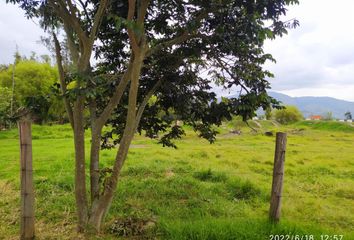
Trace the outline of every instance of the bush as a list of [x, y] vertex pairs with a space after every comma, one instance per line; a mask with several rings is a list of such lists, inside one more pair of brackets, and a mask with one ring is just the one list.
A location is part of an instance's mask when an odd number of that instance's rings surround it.
[[288, 124], [303, 120], [304, 117], [297, 107], [293, 106], [287, 106], [283, 109], [275, 110], [274, 115], [275, 120], [282, 124]]
[[0, 131], [2, 127], [6, 127], [7, 123], [7, 118], [10, 114], [11, 95], [11, 93], [10, 89], [6, 88], [4, 88], [0, 86]]
[[[24, 59], [20, 59], [16, 62], [15, 69], [13, 65], [9, 65], [7, 68], [3, 68], [0, 72], [0, 86], [2, 90], [0, 88], [0, 95], [3, 95], [3, 89], [12, 89], [13, 81], [13, 76], [15, 81], [14, 94], [14, 102], [13, 104], [14, 112], [20, 108], [30, 109], [34, 116], [33, 120], [37, 123], [41, 123], [45, 121], [53, 120], [57, 120], [64, 123], [65, 109], [61, 98], [55, 95], [53, 85], [58, 82], [58, 73], [57, 69], [48, 63], [44, 63], [33, 60]], [[1, 97], [0, 101], [3, 101], [3, 97]], [[4, 107], [0, 106], [0, 110]], [[6, 102], [10, 102], [7, 99]]]

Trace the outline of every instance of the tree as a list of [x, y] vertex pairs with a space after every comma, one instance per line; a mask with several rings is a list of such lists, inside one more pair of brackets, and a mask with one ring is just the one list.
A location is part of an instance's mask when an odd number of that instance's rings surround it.
[[322, 119], [326, 121], [330, 121], [333, 120], [333, 116], [332, 112], [326, 112], [323, 116], [323, 118]]
[[10, 89], [6, 88], [0, 86], [0, 129], [7, 126], [8, 119], [10, 114], [10, 110], [11, 96], [12, 96], [11, 91]]
[[352, 115], [350, 111], [347, 111], [345, 114], [345, 119], [348, 120], [352, 120]]
[[287, 106], [283, 109], [281, 109], [275, 110], [274, 114], [275, 120], [281, 123], [282, 124], [288, 124], [296, 122], [301, 120], [304, 118], [302, 114], [296, 106]]
[[272, 110], [269, 106], [269, 108], [266, 108], [265, 111], [265, 116], [266, 120], [271, 120], [272, 118]]
[[[191, 1], [133, 0], [126, 1], [116, 0], [91, 0], [87, 1], [55, 0], [42, 1], [6, 0], [18, 3], [26, 12], [28, 17], [40, 17], [45, 28], [51, 32], [54, 40], [60, 79], [60, 85], [69, 119], [74, 133], [75, 157], [75, 192], [79, 231], [83, 231], [87, 225], [98, 231], [112, 201], [122, 167], [126, 159], [129, 147], [136, 131], [146, 131], [147, 135], [152, 136], [157, 132], [166, 132], [159, 140], [165, 146], [175, 147], [172, 140], [183, 136], [183, 129], [172, 124], [171, 113], [193, 127], [201, 136], [213, 143], [216, 133], [212, 127], [221, 123], [222, 119], [230, 119], [233, 114], [242, 116], [244, 120], [252, 118], [259, 107], [278, 107], [277, 102], [267, 95], [266, 90], [270, 87], [266, 77], [273, 77], [270, 72], [263, 70], [262, 66], [268, 60], [273, 60], [272, 55], [263, 53], [263, 44], [265, 39], [285, 34], [287, 28], [296, 26], [298, 21], [282, 22], [279, 17], [286, 14], [286, 5], [297, 3], [297, 0], [253, 1], [220, 0], [216, 1], [195, 0]], [[111, 140], [119, 146], [113, 166], [103, 185], [99, 182], [99, 157], [101, 147], [111, 147]], [[85, 170], [85, 110], [89, 111], [91, 138], [90, 167], [90, 205], [86, 195]], [[226, 102], [218, 102], [210, 87], [211, 81], [229, 89], [235, 85], [241, 89], [241, 95]], [[62, 46], [55, 33], [59, 26], [64, 30], [70, 55], [70, 66], [63, 65]], [[102, 129], [106, 123], [113, 127], [111, 132], [103, 133]], [[91, 67], [90, 59], [93, 53], [99, 63]], [[158, 100], [153, 104], [148, 100], [154, 95]], [[208, 77], [202, 77], [206, 69]]]
[[[16, 66], [16, 70], [14, 76], [15, 85], [14, 92], [14, 107], [24, 107], [31, 108], [35, 112], [39, 122], [48, 119], [48, 110], [51, 104], [50, 93], [51, 93], [51, 89], [54, 83], [58, 82], [58, 71], [47, 63], [41, 63], [34, 60], [27, 60], [23, 57], [17, 57]], [[9, 89], [12, 89], [12, 81], [14, 65], [10, 65], [6, 70], [0, 72], [0, 85]], [[32, 53], [32, 57], [34, 58], [35, 53]]]

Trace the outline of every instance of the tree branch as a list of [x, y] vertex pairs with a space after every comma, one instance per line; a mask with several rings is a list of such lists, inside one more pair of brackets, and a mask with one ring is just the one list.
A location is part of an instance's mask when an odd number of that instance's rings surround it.
[[92, 22], [87, 11], [87, 8], [88, 2], [87, 0], [85, 4], [82, 0], [78, 0], [82, 7], [86, 17], [92, 27]]
[[162, 49], [170, 47], [174, 45], [179, 44], [190, 39], [191, 39], [197, 35], [193, 34], [190, 34], [186, 31], [180, 35], [170, 40], [168, 40], [157, 45], [153, 48], [151, 48], [147, 51], [146, 55], [147, 57], [152, 55], [162, 50]]
[[[129, 38], [131, 43], [131, 45], [133, 52], [135, 55], [139, 55], [139, 46], [136, 37], [135, 33], [133, 32], [131, 28], [128, 27], [127, 29]], [[129, 0], [129, 6], [127, 20], [133, 22], [133, 19], [135, 14], [135, 10], [136, 0]]]
[[108, 4], [109, 0], [101, 0], [99, 8], [96, 13], [94, 19], [93, 26], [90, 34], [88, 38], [83, 41], [83, 50], [80, 61], [81, 67], [85, 69], [89, 64], [93, 48], [93, 45], [100, 25], [106, 8]]
[[[243, 89], [248, 93], [249, 93], [249, 91], [238, 79], [230, 70], [230, 66], [226, 63], [223, 62], [220, 58], [216, 57], [215, 58], [221, 68], [227, 72], [231, 78], [235, 80], [241, 87]], [[227, 64], [227, 66], [224, 65]]]
[[67, 36], [68, 45], [70, 52], [71, 57], [74, 65], [77, 66], [77, 65], [79, 58], [79, 54], [77, 46], [75, 42], [73, 32], [71, 28], [66, 24], [64, 24], [64, 28]]
[[69, 102], [65, 95], [67, 86], [66, 87], [64, 70], [62, 64], [62, 60], [61, 49], [60, 44], [57, 38], [55, 33], [53, 33], [53, 37], [55, 45], [56, 55], [56, 59], [58, 67], [60, 84], [62, 93], [63, 95], [65, 108], [68, 115], [69, 121], [72, 127], [73, 129], [74, 127], [73, 112]]
[[100, 5], [94, 17], [93, 26], [90, 35], [90, 40], [92, 46], [93, 44], [95, 39], [99, 28], [106, 9], [109, 3], [109, 0], [101, 0], [100, 3]]
[[155, 84], [150, 90], [145, 97], [139, 107], [138, 110], [136, 117], [136, 126], [135, 128], [137, 129], [139, 125], [140, 121], [146, 106], [148, 102], [153, 95], [156, 91], [161, 85], [162, 84], [162, 80], [158, 80]]
[[141, 0], [141, 3], [138, 14], [137, 22], [139, 25], [143, 25], [144, 23], [144, 21], [147, 11], [149, 5], [151, 0]]
[[76, 6], [74, 6], [71, 0], [66, 0], [67, 3], [69, 7], [71, 14], [72, 16], [73, 14], [76, 18], [76, 14], [78, 13], [78, 8], [77, 10]]
[[[73, 28], [78, 35], [80, 40], [84, 42], [84, 43], [88, 42], [88, 37], [86, 33], [82, 28], [79, 20], [75, 15], [71, 15], [67, 8], [66, 9], [66, 4], [61, 0], [49, 0], [48, 3], [52, 6], [54, 10], [61, 19], [62, 17], [63, 22], [69, 26]], [[56, 4], [57, 1], [59, 5]]]
[[130, 63], [127, 70], [126, 71], [121, 78], [120, 82], [116, 88], [114, 93], [107, 105], [96, 121], [97, 129], [101, 129], [109, 118], [114, 109], [119, 103], [128, 84], [130, 80], [132, 68], [132, 64]]
[[[165, 48], [170, 47], [174, 45], [179, 44], [190, 39], [195, 38], [193, 37], [203, 36], [203, 35], [196, 32], [196, 30], [192, 31], [185, 29], [181, 35], [177, 36], [174, 38], [161, 43], [152, 48], [148, 50], [146, 56], [150, 56], [160, 51]], [[199, 13], [193, 21], [199, 23], [205, 18], [208, 16], [209, 10], [204, 10]]]

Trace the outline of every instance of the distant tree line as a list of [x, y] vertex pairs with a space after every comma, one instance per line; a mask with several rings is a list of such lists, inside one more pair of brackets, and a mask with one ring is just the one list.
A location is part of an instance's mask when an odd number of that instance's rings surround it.
[[[264, 115], [260, 116], [261, 119], [274, 120], [282, 124], [287, 124], [292, 123], [303, 120], [305, 118], [304, 117], [300, 110], [295, 106], [283, 106], [283, 108], [281, 109], [277, 109], [267, 108], [264, 113]], [[322, 120], [325, 121], [339, 120], [333, 117], [333, 113], [329, 111], [321, 115], [319, 115], [315, 116]], [[344, 120], [352, 120], [352, 115], [350, 111], [346, 111], [344, 115]], [[314, 117], [313, 115], [311, 118]]]

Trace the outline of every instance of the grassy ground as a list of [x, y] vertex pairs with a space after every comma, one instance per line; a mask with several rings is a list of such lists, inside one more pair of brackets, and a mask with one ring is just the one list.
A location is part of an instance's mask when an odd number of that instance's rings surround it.
[[[343, 234], [345, 239], [354, 239], [354, 127], [337, 123], [303, 122], [288, 126], [275, 127], [271, 122], [259, 121], [262, 127], [251, 121], [251, 126], [259, 129], [256, 134], [237, 120], [222, 126], [216, 143], [211, 145], [204, 140], [198, 139], [190, 130], [184, 139], [177, 142], [178, 150], [163, 148], [155, 142], [138, 135], [135, 139], [123, 171], [116, 197], [101, 235], [91, 239], [115, 239], [119, 236], [125, 235], [135, 239], [153, 238], [164, 239], [269, 239], [269, 234], [316, 234], [318, 240], [321, 234]], [[38, 239], [80, 239], [84, 237], [75, 234], [75, 206], [73, 194], [73, 173], [74, 159], [72, 135], [69, 126], [33, 126], [33, 135], [34, 176], [36, 196], [36, 228]], [[19, 149], [17, 130], [0, 132], [0, 239], [18, 239], [19, 223]], [[282, 206], [282, 220], [276, 227], [267, 222], [269, 204], [274, 147], [274, 137], [264, 136], [264, 131], [288, 131], [288, 145], [285, 169], [284, 195]], [[115, 150], [104, 150], [101, 155], [103, 167], [111, 165], [115, 154]], [[241, 129], [241, 135], [230, 134], [229, 129]]]

